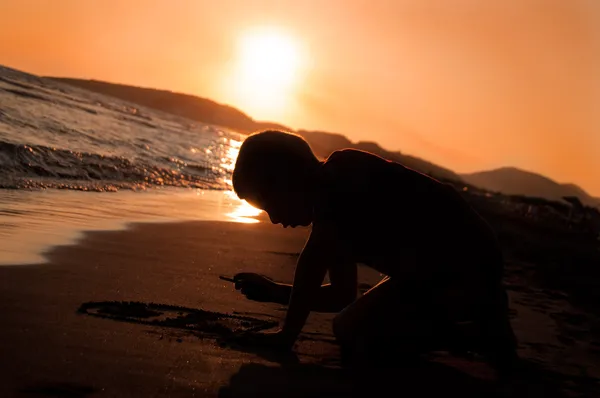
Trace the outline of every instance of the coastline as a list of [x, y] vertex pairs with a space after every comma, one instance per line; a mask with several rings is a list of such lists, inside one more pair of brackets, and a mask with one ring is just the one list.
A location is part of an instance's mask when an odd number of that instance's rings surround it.
[[28, 265], [46, 262], [45, 253], [55, 246], [74, 244], [80, 240], [86, 232], [120, 230], [127, 229], [131, 223], [167, 223], [199, 220], [212, 221], [225, 221], [245, 223], [259, 222], [266, 219], [265, 214], [241, 201], [230, 191], [165, 188], [151, 190], [144, 192], [120, 191], [115, 193], [102, 193], [54, 190], [34, 191], [0, 190], [0, 266], [13, 265]]

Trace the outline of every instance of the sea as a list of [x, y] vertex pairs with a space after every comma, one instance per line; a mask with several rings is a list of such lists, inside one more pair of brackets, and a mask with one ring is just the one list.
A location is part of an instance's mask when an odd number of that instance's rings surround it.
[[244, 135], [223, 127], [204, 124], [88, 91], [49, 79], [0, 66], [0, 265], [43, 264], [47, 250], [56, 245], [73, 244], [87, 231], [122, 229], [135, 222], [172, 222], [194, 220], [257, 222], [261, 212], [236, 197], [232, 190], [231, 175]]

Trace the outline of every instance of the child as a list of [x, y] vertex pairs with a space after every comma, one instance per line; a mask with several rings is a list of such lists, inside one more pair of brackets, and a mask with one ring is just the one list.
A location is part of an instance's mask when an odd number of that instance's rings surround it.
[[[256, 343], [291, 349], [311, 311], [339, 312], [333, 322], [334, 334], [345, 352], [356, 358], [375, 358], [380, 352], [390, 351], [414, 354], [440, 349], [472, 351], [482, 354], [499, 369], [507, 368], [516, 358], [516, 340], [509, 321], [507, 297], [502, 284], [503, 261], [494, 234], [488, 225], [452, 187], [401, 165], [367, 152], [348, 149], [333, 152], [324, 163], [318, 160], [305, 140], [298, 135], [275, 131], [265, 131], [248, 136], [241, 146], [233, 175], [233, 186], [238, 197], [267, 212], [273, 223], [291, 227], [312, 225], [310, 236], [298, 260], [293, 286], [278, 283], [257, 274], [243, 273], [235, 276], [236, 288], [251, 299], [289, 304], [287, 313], [280, 329], [254, 336]], [[357, 263], [365, 264], [388, 276], [357, 300]], [[331, 283], [321, 286], [327, 271]]]

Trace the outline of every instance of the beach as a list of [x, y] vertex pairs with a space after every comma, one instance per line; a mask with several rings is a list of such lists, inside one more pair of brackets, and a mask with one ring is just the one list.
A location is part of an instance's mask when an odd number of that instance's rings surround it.
[[[266, 224], [250, 224], [223, 222], [192, 222], [173, 224], [137, 224], [123, 231], [89, 233], [75, 246], [58, 247], [47, 254], [50, 263], [37, 266], [7, 266], [0, 269], [3, 322], [1, 342], [5, 368], [2, 373], [0, 396], [58, 395], [63, 396], [152, 396], [216, 396], [226, 389], [232, 376], [249, 367], [272, 367], [273, 363], [256, 355], [219, 347], [214, 337], [204, 336], [202, 330], [145, 325], [136, 322], [144, 319], [134, 317], [133, 322], [121, 322], [78, 312], [82, 305], [88, 304], [91, 312], [99, 307], [92, 303], [111, 301], [128, 301], [210, 311], [268, 321], [279, 318], [282, 314], [280, 306], [246, 301], [229, 282], [218, 279], [219, 275], [231, 276], [236, 272], [253, 270], [266, 272], [279, 280], [291, 281], [295, 257], [303, 244], [308, 230], [294, 230], [282, 236], [279, 228]], [[301, 343], [300, 353], [307, 353], [310, 364], [325, 361], [333, 356], [328, 321], [318, 314], [307, 329], [309, 333]], [[173, 309], [169, 316], [176, 318], [180, 309]], [[274, 380], [263, 380], [267, 388]], [[321, 382], [319, 388], [327, 388]]]
[[[501, 395], [493, 370], [480, 361], [452, 358], [441, 353], [430, 361], [358, 376], [340, 368], [338, 348], [331, 333], [331, 315], [313, 313], [295, 348], [296, 357], [277, 357], [268, 352], [252, 351], [229, 345], [223, 338], [228, 329], [267, 327], [282, 318], [285, 308], [277, 304], [248, 301], [227, 282], [218, 278], [244, 271], [262, 273], [282, 282], [291, 283], [296, 258], [309, 232], [307, 228], [285, 229], [271, 224], [264, 222], [197, 221], [173, 223], [132, 223], [125, 230], [87, 232], [75, 243], [55, 247], [45, 252], [46, 264], [0, 267], [0, 303], [3, 319], [0, 335], [0, 348], [4, 364], [0, 382], [0, 396], [137, 397], [340, 396], [361, 396], [367, 393], [394, 396], [436, 396], [452, 391], [466, 397]], [[597, 390], [593, 365], [584, 350], [585, 335], [574, 345], [566, 341], [566, 332], [558, 329], [558, 321], [549, 315], [564, 313], [566, 304], [557, 296], [518, 280], [514, 265], [508, 278], [514, 327], [521, 343], [520, 353], [532, 364], [529, 372], [508, 396], [582, 396]], [[360, 266], [360, 283], [373, 284], [379, 280], [379, 274]], [[571, 366], [573, 361], [586, 368], [586, 375]]]
[[[286, 306], [249, 301], [221, 276], [230, 277], [239, 272], [258, 272], [281, 282], [292, 283], [295, 262], [310, 232], [309, 228], [287, 229], [271, 224], [266, 214], [239, 200], [232, 190], [232, 173], [244, 135], [232, 128], [209, 124], [0, 66], [0, 340], [0, 397], [353, 397], [378, 396], [437, 397], [457, 394], [462, 397], [600, 397], [600, 344], [599, 245], [586, 233], [569, 230], [560, 218], [547, 216], [548, 203], [528, 202], [466, 186], [455, 173], [417, 158], [401, 155], [406, 163], [457, 180], [457, 188], [496, 230], [506, 259], [505, 280], [510, 300], [511, 318], [523, 363], [513, 379], [503, 382], [480, 358], [458, 358], [439, 351], [414, 362], [400, 358], [388, 368], [356, 370], [341, 366], [339, 348], [331, 333], [332, 314], [313, 313], [290, 356], [233, 345], [229, 337], [237, 331], [266, 329], [275, 325], [284, 317]], [[342, 135], [305, 134], [323, 156], [348, 146], [375, 151], [386, 157], [402, 154], [384, 151], [373, 142], [353, 143]], [[363, 292], [384, 276], [359, 265], [359, 287]]]

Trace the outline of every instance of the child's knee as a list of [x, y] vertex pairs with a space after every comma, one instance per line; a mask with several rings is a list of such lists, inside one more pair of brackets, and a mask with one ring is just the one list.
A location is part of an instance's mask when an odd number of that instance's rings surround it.
[[347, 343], [353, 340], [353, 328], [350, 324], [347, 312], [342, 311], [333, 318], [332, 325], [332, 330], [335, 337], [338, 341], [342, 342]]

